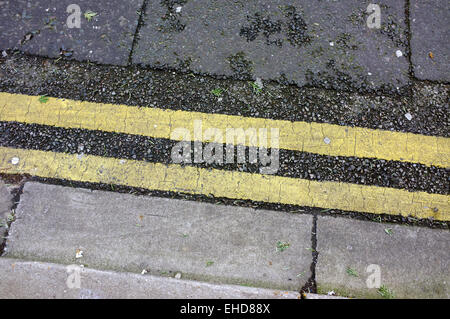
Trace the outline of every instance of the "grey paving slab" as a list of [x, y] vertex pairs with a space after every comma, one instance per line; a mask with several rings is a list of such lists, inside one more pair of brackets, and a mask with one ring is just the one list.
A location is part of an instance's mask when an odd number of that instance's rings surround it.
[[[12, 224], [6, 246], [6, 257], [66, 264], [81, 263], [93, 268], [141, 273], [145, 269], [149, 274], [172, 276], [179, 271], [187, 279], [299, 291], [310, 277], [311, 251], [311, 216], [258, 210], [152, 197], [139, 197], [131, 195], [71, 188], [34, 183], [27, 183], [16, 211], [17, 220]], [[283, 251], [277, 251], [278, 242], [289, 244]], [[83, 251], [81, 258], [75, 259], [77, 250]]]
[[[150, 1], [147, 7], [145, 23], [140, 32], [140, 40], [133, 55], [133, 62], [158, 67], [169, 67], [222, 76], [232, 76], [244, 79], [275, 79], [294, 82], [302, 86], [306, 84], [337, 88], [359, 88], [376, 89], [381, 87], [398, 88], [408, 83], [408, 62], [406, 56], [406, 30], [404, 1], [392, 0], [377, 1], [381, 8], [381, 29], [368, 29], [366, 9], [371, 1], [352, 0], [336, 1], [304, 0], [242, 1], [220, 0], [179, 0], [175, 1]], [[404, 54], [399, 57], [395, 54], [398, 49]]]
[[[95, 1], [81, 0], [77, 1], [69, 0], [39, 0], [35, 1], [15, 0], [0, 1], [0, 49], [11, 49], [15, 48], [27, 53], [51, 57], [59, 57], [61, 53], [79, 60], [88, 60], [100, 63], [123, 65], [127, 64], [139, 17], [137, 13], [141, 8], [143, 0], [101, 0]], [[69, 28], [67, 21], [74, 11], [67, 12], [68, 6], [74, 4], [79, 6], [81, 14], [80, 27]], [[88, 20], [84, 15], [88, 11], [98, 14]]]
[[37, 299], [127, 299], [131, 298], [168, 299], [300, 299], [299, 292], [273, 290], [232, 285], [219, 285], [187, 280], [129, 273], [124, 273], [109, 271], [103, 271], [87, 268], [78, 268], [75, 264], [71, 267], [52, 263], [30, 262], [6, 258], [0, 258], [0, 299], [32, 298]]
[[449, 27], [450, 19], [450, 2], [446, 0], [410, 0], [411, 47], [412, 55], [411, 57], [414, 73], [417, 78], [424, 80], [432, 80], [450, 82], [450, 31]]
[[450, 298], [450, 234], [449, 230], [444, 230], [352, 220], [344, 218], [319, 217], [317, 223], [317, 249], [319, 253], [316, 269], [316, 277], [319, 293], [325, 294], [329, 291], [334, 291], [337, 295], [363, 297], [381, 297], [376, 287], [368, 288], [367, 279], [370, 285], [376, 285], [375, 277], [378, 271], [381, 276], [379, 284], [385, 286], [397, 298]]

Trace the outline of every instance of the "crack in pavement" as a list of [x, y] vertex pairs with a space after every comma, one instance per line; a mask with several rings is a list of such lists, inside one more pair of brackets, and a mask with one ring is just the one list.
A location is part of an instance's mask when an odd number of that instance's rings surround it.
[[[0, 258], [5, 253], [5, 249], [7, 240], [8, 238], [12, 223], [16, 220], [15, 211], [20, 201], [20, 198], [23, 192], [24, 184], [25, 186], [25, 182], [26, 181], [22, 180], [19, 185], [19, 187], [12, 192], [12, 205], [10, 211], [11, 211], [10, 215], [13, 217], [11, 219], [7, 218], [6, 221], [6, 225], [4, 233], [0, 235], [2, 235], [4, 240], [0, 241]], [[0, 181], [1, 183], [1, 178]]]
[[317, 252], [317, 214], [314, 213], [312, 217], [313, 219], [311, 233], [311, 247], [312, 261], [310, 267], [311, 275], [308, 279], [305, 285], [299, 291], [302, 297], [302, 299], [306, 299], [305, 293], [317, 293], [316, 272], [316, 264], [317, 266], [319, 252]]

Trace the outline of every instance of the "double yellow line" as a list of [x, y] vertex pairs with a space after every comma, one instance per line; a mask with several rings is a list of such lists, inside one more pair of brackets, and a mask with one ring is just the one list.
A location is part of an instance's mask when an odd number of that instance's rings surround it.
[[[318, 207], [380, 214], [409, 215], [419, 218], [432, 218], [445, 221], [450, 220], [449, 196], [381, 187], [358, 185], [346, 183], [310, 181], [302, 179], [210, 169], [115, 159], [89, 155], [75, 155], [0, 147], [0, 172], [27, 174], [49, 178], [59, 178], [76, 181], [117, 184], [154, 190], [169, 191], [266, 202]], [[297, 122], [182, 111], [74, 101], [51, 98], [45, 103], [39, 103], [39, 97], [0, 93], [0, 121], [12, 121], [70, 128], [75, 128], [141, 135], [157, 138], [169, 138], [176, 128], [186, 128], [192, 132], [194, 120], [202, 120], [203, 129], [214, 128], [222, 130], [229, 128], [280, 128], [279, 148], [335, 156], [351, 156], [401, 161], [449, 168], [450, 154], [450, 139], [441, 137], [315, 123]], [[19, 163], [13, 164], [12, 158], [17, 158]]]
[[[206, 113], [168, 110], [153, 108], [76, 101], [51, 98], [45, 103], [40, 103], [37, 96], [32, 96], [0, 93], [0, 121], [11, 121], [40, 124], [68, 128], [75, 128], [131, 134], [170, 139], [174, 128], [185, 128], [191, 131], [190, 135], [193, 139], [194, 120], [202, 120], [203, 130], [214, 128], [224, 131], [228, 128], [241, 128], [245, 130], [251, 128], [279, 128], [279, 148], [289, 150], [334, 156], [350, 156], [409, 162], [444, 167], [450, 167], [450, 138], [427, 136], [417, 134], [378, 130], [318, 123], [297, 122]], [[324, 142], [325, 138], [329, 140], [328, 144]], [[209, 142], [202, 137], [201, 141]], [[247, 140], [244, 145], [250, 146]]]

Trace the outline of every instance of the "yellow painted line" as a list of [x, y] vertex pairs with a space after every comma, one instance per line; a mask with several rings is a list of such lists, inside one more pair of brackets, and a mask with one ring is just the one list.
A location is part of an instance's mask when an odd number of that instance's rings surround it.
[[[210, 141], [203, 136], [194, 138], [194, 120], [201, 120], [203, 131], [215, 127], [223, 132], [228, 128], [241, 128], [245, 130], [251, 128], [275, 128], [279, 128], [279, 148], [333, 156], [351, 156], [410, 162], [441, 167], [450, 167], [450, 138], [423, 135], [317, 123], [297, 122], [194, 112], [167, 110], [153, 108], [85, 102], [52, 98], [46, 103], [40, 103], [38, 97], [5, 93], [0, 93], [0, 121], [14, 121], [47, 125], [68, 128], [75, 128], [141, 135], [158, 138], [182, 140], [184, 136], [172, 136], [176, 128], [186, 128], [191, 132], [189, 140]], [[247, 139], [244, 144], [248, 146], [255, 145]], [[326, 137], [330, 140], [329, 145], [323, 141]]]
[[[14, 174], [29, 174], [35, 176], [76, 181], [122, 185], [153, 190], [179, 192], [193, 194], [209, 195], [234, 199], [243, 199], [264, 202], [316, 207], [380, 214], [411, 216], [418, 218], [432, 218], [443, 221], [450, 221], [450, 196], [420, 192], [410, 192], [398, 189], [333, 182], [321, 182], [285, 177], [212, 169], [206, 169], [195, 167], [127, 160], [87, 155], [82, 156], [59, 153], [0, 147], [0, 172]], [[11, 164], [14, 157], [19, 158], [19, 163], [15, 165]]]

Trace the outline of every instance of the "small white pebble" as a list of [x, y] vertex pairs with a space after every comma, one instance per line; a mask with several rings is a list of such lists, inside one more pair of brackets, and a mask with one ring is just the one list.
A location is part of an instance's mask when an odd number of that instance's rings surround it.
[[224, 99], [220, 97], [219, 99], [218, 97], [218, 102], [220, 102]]
[[14, 157], [11, 159], [11, 163], [14, 165], [17, 165], [19, 162], [20, 161], [18, 157]]
[[324, 143], [326, 144], [330, 144], [331, 140], [327, 137], [324, 138]]
[[396, 52], [396, 56], [398, 57], [402, 57], [403, 55], [403, 54], [401, 50], [397, 50]]
[[2, 51], [2, 55], [3, 57], [7, 57], [8, 55], [6, 51]]
[[176, 279], [181, 279], [181, 273], [177, 273], [175, 276]]
[[179, 13], [181, 12], [182, 8], [181, 6], [180, 6], [176, 8], [176, 12]]
[[410, 122], [412, 119], [412, 115], [410, 113], [406, 113], [405, 116]]
[[368, 72], [368, 75], [371, 76], [373, 74], [370, 72]]
[[330, 42], [330, 44], [329, 42], [330, 46], [334, 47], [332, 46], [334, 46], [334, 42]]

